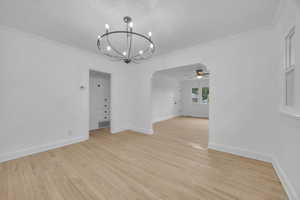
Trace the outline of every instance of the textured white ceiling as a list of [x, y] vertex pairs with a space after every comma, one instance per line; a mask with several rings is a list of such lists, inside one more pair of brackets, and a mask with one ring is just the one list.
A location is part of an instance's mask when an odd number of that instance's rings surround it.
[[157, 0], [0, 0], [0, 24], [13, 27], [44, 36], [44, 37], [78, 47], [97, 52], [96, 43], [97, 34], [104, 32], [104, 24], [107, 23], [114, 29], [123, 28], [122, 17], [128, 15], [132, 16], [134, 21], [134, 27], [136, 31], [146, 33], [149, 31], [153, 31], [153, 38], [157, 45], [157, 54], [167, 53], [166, 52], [204, 42], [228, 35], [244, 31], [262, 26], [270, 25], [275, 14], [280, 0], [165, 0], [161, 1]]

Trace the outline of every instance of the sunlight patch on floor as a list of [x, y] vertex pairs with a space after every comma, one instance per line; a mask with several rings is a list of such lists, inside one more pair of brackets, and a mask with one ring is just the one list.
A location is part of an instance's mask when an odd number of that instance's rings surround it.
[[193, 148], [203, 150], [207, 150], [207, 148], [204, 148], [199, 145], [200, 144], [193, 143], [189, 143], [187, 144]]

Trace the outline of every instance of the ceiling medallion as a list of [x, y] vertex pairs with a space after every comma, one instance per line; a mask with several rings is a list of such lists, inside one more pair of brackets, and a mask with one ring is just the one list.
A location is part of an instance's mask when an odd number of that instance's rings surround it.
[[[105, 24], [106, 33], [98, 36], [97, 42], [97, 46], [101, 53], [111, 58], [116, 61], [123, 61], [127, 64], [131, 63], [131, 62], [135, 63], [139, 63], [139, 61], [144, 60], [150, 58], [153, 54], [155, 50], [155, 46], [152, 40], [152, 34], [150, 31], [147, 36], [139, 33], [133, 32], [133, 23], [131, 17], [127, 16], [122, 19], [126, 25], [126, 30], [122, 31], [111, 31], [109, 25]], [[137, 44], [139, 46], [133, 46]]]

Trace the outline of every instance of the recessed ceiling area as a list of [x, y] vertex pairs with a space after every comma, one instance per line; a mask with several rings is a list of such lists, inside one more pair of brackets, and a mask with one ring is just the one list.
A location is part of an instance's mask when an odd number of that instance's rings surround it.
[[49, 39], [88, 50], [97, 53], [96, 41], [97, 35], [104, 32], [104, 26], [107, 22], [112, 29], [123, 29], [124, 25], [122, 21], [123, 17], [128, 15], [132, 17], [135, 31], [145, 33], [152, 31], [153, 35], [153, 39], [157, 46], [157, 54], [162, 54], [174, 50], [201, 43], [232, 34], [271, 24], [276, 12], [280, 0], [228, 0], [224, 1], [216, 0], [195, 0], [191, 1], [173, 0], [166, 0], [162, 1], [154, 0], [65, 0], [28, 0], [24, 1], [16, 0], [0, 0], [0, 25], [12, 27], [43, 36]]

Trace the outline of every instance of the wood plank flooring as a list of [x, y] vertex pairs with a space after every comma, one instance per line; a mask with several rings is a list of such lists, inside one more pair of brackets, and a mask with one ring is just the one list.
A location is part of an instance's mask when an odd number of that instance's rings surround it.
[[93, 132], [89, 141], [64, 147], [6, 162], [0, 164], [0, 200], [149, 200], [192, 200], [196, 199], [211, 200], [235, 200], [239, 199], [248, 200], [280, 200], [288, 199], [271, 164], [236, 156], [207, 149], [207, 120], [190, 118], [177, 118], [155, 124], [155, 135], [149, 136], [128, 131], [113, 135], [104, 130]]

